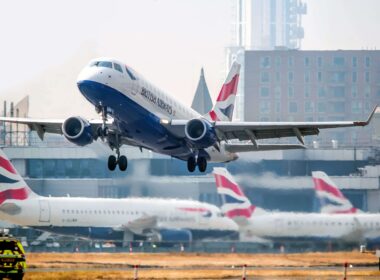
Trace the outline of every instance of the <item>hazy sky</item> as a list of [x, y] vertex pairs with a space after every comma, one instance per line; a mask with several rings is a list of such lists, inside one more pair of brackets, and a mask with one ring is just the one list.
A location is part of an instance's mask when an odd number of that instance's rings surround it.
[[[0, 73], [0, 99], [9, 98], [18, 98], [26, 93], [31, 94], [31, 104], [35, 109], [37, 102], [45, 105], [43, 109], [31, 110], [31, 115], [35, 117], [47, 117], [51, 115], [58, 117], [81, 113], [85, 115], [93, 108], [84, 101], [76, 87], [75, 80], [81, 68], [94, 56], [110, 56], [120, 58], [162, 89], [190, 104], [196, 87], [201, 66], [205, 67], [205, 73], [211, 95], [215, 97], [223, 80], [225, 61], [225, 48], [231, 41], [231, 12], [232, 0], [118, 0], [55, 1], [51, 0], [13, 1], [0, 0], [0, 52], [1, 62]], [[305, 49], [349, 49], [374, 48], [380, 46], [380, 22], [378, 18], [380, 1], [374, 0], [307, 0], [308, 14], [302, 18], [306, 36], [301, 46]]]

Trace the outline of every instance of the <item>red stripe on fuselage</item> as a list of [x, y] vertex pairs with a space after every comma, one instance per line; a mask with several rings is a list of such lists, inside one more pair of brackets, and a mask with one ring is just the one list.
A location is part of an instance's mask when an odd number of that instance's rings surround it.
[[238, 195], [246, 197], [245, 196], [244, 194], [237, 184], [234, 183], [227, 179], [225, 176], [217, 174], [214, 174], [216, 181], [216, 186], [219, 188], [226, 188], [231, 190]]
[[318, 178], [313, 178], [313, 179], [315, 186], [315, 190], [327, 192], [335, 196], [335, 197], [344, 198], [343, 194], [340, 191], [340, 190], [328, 184], [323, 180]]
[[16, 171], [10, 162], [6, 159], [0, 156], [0, 166], [7, 170], [8, 171], [14, 174], [17, 174]]
[[357, 210], [359, 209], [352, 207], [354, 208], [352, 208], [348, 210], [340, 210], [332, 212], [332, 214], [346, 214], [353, 213], [357, 213]]
[[236, 94], [237, 90], [238, 81], [239, 79], [239, 75], [235, 75], [229, 83], [223, 85], [221, 90], [218, 96], [217, 101], [223, 101], [227, 99], [230, 95], [232, 95]]
[[230, 218], [233, 218], [237, 216], [243, 216], [248, 218], [251, 217], [251, 216], [255, 209], [255, 207], [256, 206], [252, 205], [248, 208], [244, 209], [237, 209], [231, 210], [226, 212], [226, 216]]
[[209, 211], [208, 209], [204, 208], [196, 208], [184, 207], [182, 208], [177, 208], [180, 210], [192, 212], [205, 212]]
[[10, 199], [21, 200], [25, 200], [28, 196], [29, 191], [28, 190], [25, 186], [24, 188], [14, 189], [8, 189], [4, 191], [0, 192], [0, 204], [1, 204], [6, 200]]

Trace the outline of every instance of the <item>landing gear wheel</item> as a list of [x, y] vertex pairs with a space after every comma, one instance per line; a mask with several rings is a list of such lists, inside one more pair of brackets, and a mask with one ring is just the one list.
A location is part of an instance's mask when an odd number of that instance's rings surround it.
[[207, 167], [207, 161], [205, 157], [198, 157], [197, 162], [198, 168], [201, 173], [202, 171], [202, 173], [206, 171]]
[[120, 156], [118, 160], [118, 163], [120, 171], [124, 171], [126, 170], [128, 165], [128, 161], [126, 156]]
[[187, 167], [189, 172], [194, 172], [194, 171], [196, 167], [196, 162], [194, 157], [190, 157], [187, 161]]
[[110, 171], [114, 171], [116, 167], [117, 163], [117, 160], [115, 156], [114, 155], [110, 155], [112, 156], [109, 156], [108, 161], [108, 167]]

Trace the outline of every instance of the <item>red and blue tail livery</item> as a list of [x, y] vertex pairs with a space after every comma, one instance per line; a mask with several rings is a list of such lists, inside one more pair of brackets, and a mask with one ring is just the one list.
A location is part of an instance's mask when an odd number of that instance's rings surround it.
[[351, 203], [343, 194], [339, 189], [335, 183], [329, 178], [327, 174], [321, 171], [312, 172], [314, 187], [317, 196], [320, 200], [321, 204], [321, 213], [339, 214], [356, 213], [361, 210], [354, 207]]
[[239, 80], [240, 64], [234, 62], [226, 79], [220, 91], [214, 107], [206, 116], [207, 119], [214, 121], [232, 121], [233, 111], [234, 110], [235, 98], [237, 93], [237, 89]]
[[31, 191], [22, 178], [17, 172], [10, 161], [5, 155], [1, 149], [0, 151], [0, 205], [4, 203], [5, 201], [10, 200], [24, 200], [28, 198], [31, 193]]
[[227, 217], [234, 219], [235, 218], [250, 218], [255, 210], [256, 206], [252, 205], [239, 186], [234, 180], [233, 178], [225, 168], [214, 168], [213, 172], [215, 179], [216, 183], [217, 191], [221, 198], [222, 202], [221, 208]]

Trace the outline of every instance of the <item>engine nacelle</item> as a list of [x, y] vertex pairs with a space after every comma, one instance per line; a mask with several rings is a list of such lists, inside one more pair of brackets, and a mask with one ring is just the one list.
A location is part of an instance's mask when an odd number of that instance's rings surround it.
[[192, 240], [192, 234], [190, 230], [181, 229], [175, 230], [177, 229], [161, 229], [155, 234], [151, 237], [151, 241], [170, 242], [191, 242]]
[[216, 134], [214, 129], [212, 125], [207, 120], [203, 119], [193, 119], [189, 121], [188, 121], [185, 126], [185, 133], [186, 137], [190, 140], [194, 147], [200, 149], [207, 148], [215, 144], [217, 140]]
[[78, 116], [74, 117], [71, 117], [65, 120], [63, 124], [62, 125], [62, 131], [65, 137], [71, 142], [75, 144], [80, 146], [84, 146], [92, 143], [94, 139], [94, 138], [90, 123], [86, 120]]

